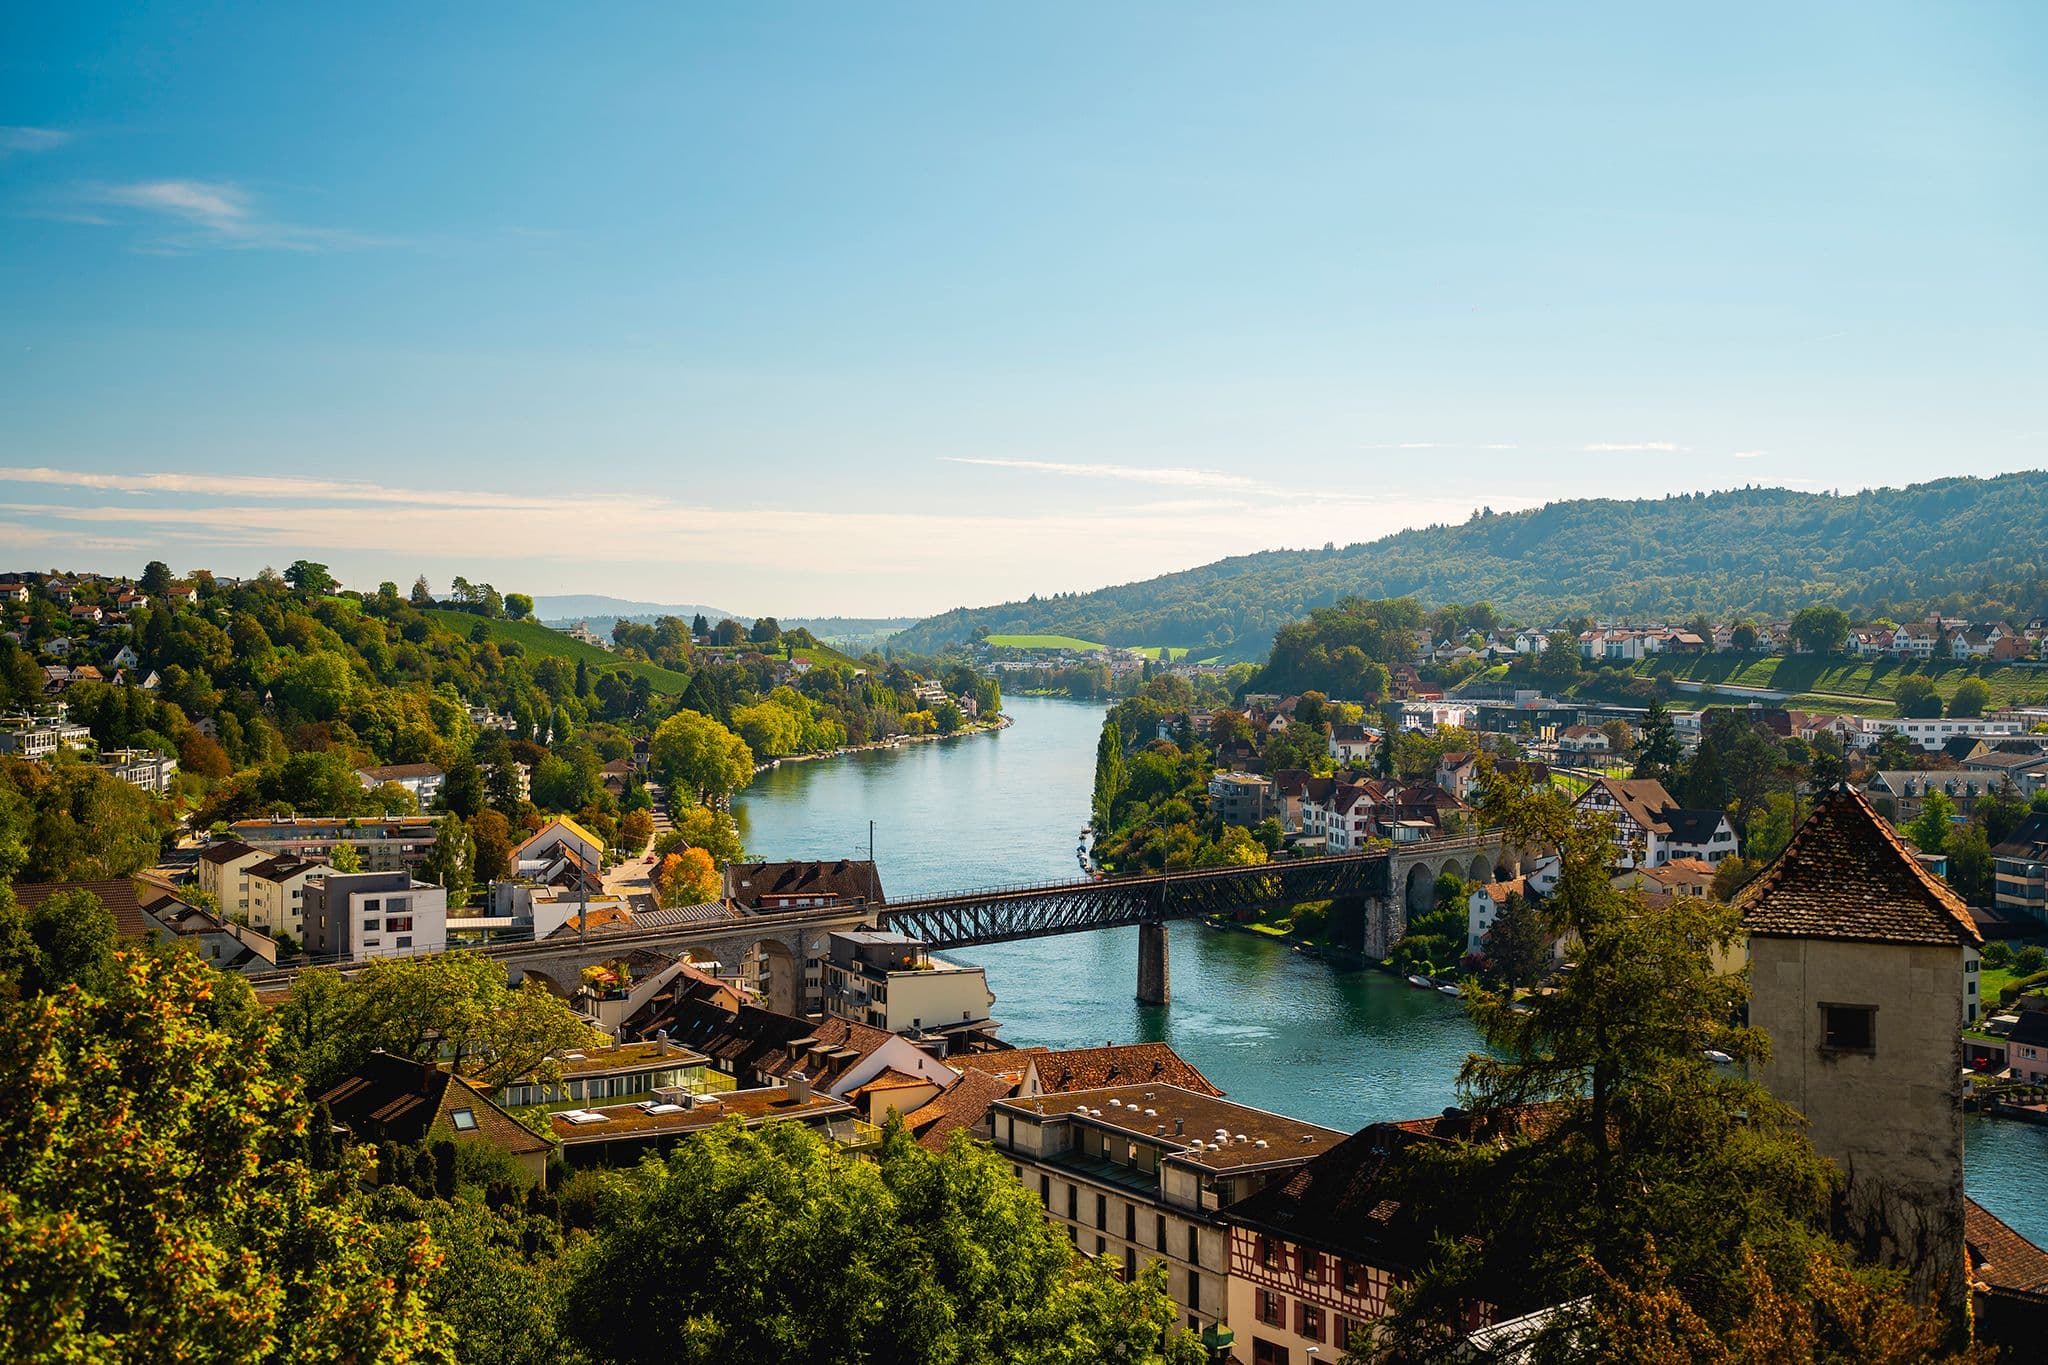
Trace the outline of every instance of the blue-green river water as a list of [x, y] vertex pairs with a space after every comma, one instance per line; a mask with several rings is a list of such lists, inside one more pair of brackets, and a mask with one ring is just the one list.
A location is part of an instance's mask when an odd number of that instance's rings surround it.
[[[1172, 1004], [1142, 1008], [1135, 1003], [1136, 929], [1068, 935], [970, 950], [957, 956], [986, 965], [1004, 1038], [1015, 1044], [1079, 1045], [1164, 1039], [1234, 1099], [1340, 1129], [1434, 1113], [1454, 1102], [1457, 1067], [1476, 1041], [1457, 1002], [1375, 971], [1345, 971], [1262, 940], [1182, 922], [1171, 926]], [[862, 856], [875, 821], [875, 856], [891, 898], [1076, 877], [1078, 832], [1086, 822], [1100, 706], [1019, 696], [1005, 701], [1016, 723], [1007, 730], [781, 767], [761, 775], [735, 802], [749, 855], [771, 859]], [[1971, 1195], [2039, 1244], [2048, 1240], [2048, 1128], [1971, 1118], [1965, 1178]]]

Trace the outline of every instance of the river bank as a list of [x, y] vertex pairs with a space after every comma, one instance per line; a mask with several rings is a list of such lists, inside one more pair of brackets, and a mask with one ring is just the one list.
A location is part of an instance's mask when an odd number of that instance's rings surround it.
[[[1351, 1132], [1373, 1121], [1422, 1117], [1459, 1102], [1456, 1073], [1480, 1042], [1460, 1001], [1372, 965], [1294, 951], [1294, 940], [1244, 927], [1219, 933], [1193, 920], [1169, 924], [1172, 1004], [1161, 1007], [1136, 1004], [1137, 932], [1129, 930], [1063, 935], [957, 951], [948, 956], [985, 966], [1003, 1039], [1015, 1045], [1096, 1046], [1105, 1041], [1165, 1041], [1235, 1100]], [[869, 820], [876, 822], [874, 853], [888, 897], [902, 899], [973, 887], [1072, 879], [1075, 831], [1089, 823], [1094, 755], [1105, 707], [1097, 703], [1005, 696], [1013, 725], [975, 744], [897, 746], [846, 755], [843, 762], [792, 764], [764, 774], [733, 800], [751, 856], [773, 859], [866, 856]], [[1966, 1190], [2031, 1239], [2048, 1240], [2048, 1127], [1970, 1114], [1966, 1119]]]
[[908, 745], [998, 732], [1012, 724], [1011, 717], [1000, 712], [994, 721], [978, 721], [947, 734], [900, 735], [859, 745], [851, 745], [820, 753], [788, 755], [757, 764], [754, 769], [756, 776], [789, 764], [813, 762], [867, 753], [897, 749]]

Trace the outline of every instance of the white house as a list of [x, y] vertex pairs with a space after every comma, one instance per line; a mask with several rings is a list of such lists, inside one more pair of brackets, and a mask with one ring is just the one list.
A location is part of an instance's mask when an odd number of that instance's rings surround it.
[[425, 811], [438, 799], [445, 774], [438, 766], [428, 763], [407, 763], [356, 769], [358, 779], [367, 791], [388, 783], [395, 783], [414, 796], [420, 810]]
[[1599, 728], [1582, 724], [1567, 727], [1559, 736], [1558, 747], [1561, 752], [1576, 754], [1605, 754], [1611, 751], [1610, 737]]
[[1737, 851], [1737, 839], [1731, 823], [1723, 812], [1680, 809], [1660, 782], [1650, 779], [1602, 778], [1597, 779], [1574, 803], [1577, 808], [1609, 817], [1613, 822], [1614, 864], [1619, 867], [1661, 866], [1676, 858], [1695, 857], [1714, 866]]

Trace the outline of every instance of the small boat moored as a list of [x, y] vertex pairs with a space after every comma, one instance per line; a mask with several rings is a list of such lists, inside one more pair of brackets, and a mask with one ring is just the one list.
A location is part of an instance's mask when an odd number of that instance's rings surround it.
[[1442, 984], [1435, 987], [1439, 992], [1451, 996], [1457, 996], [1461, 994], [1461, 988], [1454, 985]]
[[1418, 988], [1427, 989], [1431, 988], [1433, 984], [1429, 979], [1418, 974], [1411, 974], [1406, 979], [1410, 985]]

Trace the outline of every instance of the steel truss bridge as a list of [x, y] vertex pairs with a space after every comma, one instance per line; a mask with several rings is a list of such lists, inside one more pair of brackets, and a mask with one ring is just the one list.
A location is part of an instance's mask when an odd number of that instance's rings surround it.
[[934, 949], [950, 949], [1222, 914], [1277, 905], [1355, 897], [1386, 898], [1391, 886], [1391, 860], [1383, 850], [1376, 854], [1340, 855], [1240, 867], [1221, 867], [966, 893], [892, 903], [876, 913], [877, 927], [921, 940]]

